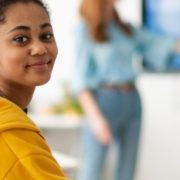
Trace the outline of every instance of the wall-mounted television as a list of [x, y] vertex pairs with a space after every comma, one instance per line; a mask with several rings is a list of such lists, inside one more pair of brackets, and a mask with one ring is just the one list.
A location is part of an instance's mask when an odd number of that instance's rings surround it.
[[[143, 24], [146, 27], [151, 31], [155, 33], [167, 35], [176, 38], [180, 40], [180, 0], [143, 0], [142, 4], [143, 16], [142, 18]], [[171, 64], [169, 68], [172, 70], [180, 70], [180, 54], [177, 53], [174, 57]]]

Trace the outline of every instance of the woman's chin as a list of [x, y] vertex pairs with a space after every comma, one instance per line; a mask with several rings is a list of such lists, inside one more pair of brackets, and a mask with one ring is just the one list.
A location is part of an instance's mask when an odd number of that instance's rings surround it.
[[48, 78], [44, 78], [33, 82], [33, 86], [40, 86], [45, 84], [49, 82], [50, 78], [51, 77], [46, 77]]

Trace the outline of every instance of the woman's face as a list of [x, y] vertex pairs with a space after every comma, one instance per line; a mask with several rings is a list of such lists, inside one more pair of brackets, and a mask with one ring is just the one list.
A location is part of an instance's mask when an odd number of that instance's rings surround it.
[[24, 4], [22, 3], [19, 3], [12, 5], [6, 10], [5, 15], [5, 22], [0, 24], [0, 84], [4, 83], [6, 84], [18, 86], [18, 85], [32, 87], [46, 83], [50, 79], [52, 69], [57, 55], [57, 48], [55, 40], [53, 36], [53, 32], [48, 14], [45, 11], [42, 7], [33, 3]]
[[116, 0], [108, 0], [106, 1], [107, 5], [106, 3], [107, 7], [112, 8], [113, 8], [114, 4], [115, 4]]

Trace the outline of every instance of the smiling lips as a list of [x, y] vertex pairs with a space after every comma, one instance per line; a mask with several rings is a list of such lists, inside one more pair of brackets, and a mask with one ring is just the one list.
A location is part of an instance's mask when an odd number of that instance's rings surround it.
[[49, 64], [52, 62], [49, 60], [40, 60], [42, 61], [38, 61], [34, 63], [30, 64], [27, 65], [26, 68], [30, 68], [40, 71], [46, 70], [49, 66]]

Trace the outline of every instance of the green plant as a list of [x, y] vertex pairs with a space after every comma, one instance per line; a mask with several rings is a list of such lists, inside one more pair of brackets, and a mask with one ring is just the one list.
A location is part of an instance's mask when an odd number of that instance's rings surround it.
[[63, 114], [70, 114], [79, 115], [83, 115], [83, 113], [84, 113], [82, 108], [80, 104], [77, 99], [73, 96], [69, 89], [68, 85], [65, 82], [63, 85], [63, 96], [62, 100], [57, 103], [53, 105], [53, 111], [54, 113]]

